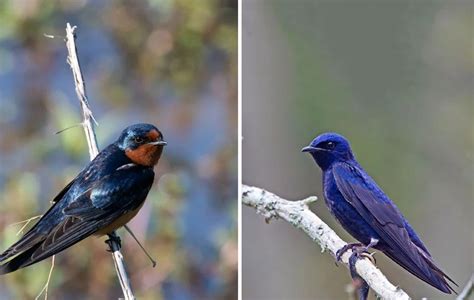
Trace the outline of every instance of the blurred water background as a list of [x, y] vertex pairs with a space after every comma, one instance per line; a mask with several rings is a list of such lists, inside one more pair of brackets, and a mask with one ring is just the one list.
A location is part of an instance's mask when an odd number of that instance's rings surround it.
[[[317, 195], [320, 201], [310, 207], [347, 241], [353, 241], [329, 214], [322, 198], [321, 173], [309, 155], [299, 152], [317, 135], [326, 131], [336, 131], [349, 138], [358, 160], [398, 206], [420, 235], [441, 268], [462, 286], [474, 271], [474, 238], [472, 233], [474, 212], [473, 189], [474, 172], [473, 161], [474, 115], [473, 104], [474, 30], [472, 1], [318, 1], [260, 0], [243, 2], [243, 183], [268, 189], [287, 199], [302, 199], [310, 195]], [[351, 281], [347, 269], [335, 266], [333, 258], [324, 253], [304, 234], [282, 221], [274, 221], [269, 225], [252, 209], [243, 207], [243, 299], [349, 299], [344, 287]], [[376, 254], [378, 265], [393, 283], [398, 284], [416, 299], [452, 299], [417, 279], [381, 254]]]
[[[123, 252], [136, 296], [140, 299], [236, 299], [237, 288], [237, 2], [232, 0], [166, 0], [116, 1], [64, 0], [46, 1], [34, 0], [14, 1], [0, 1], [0, 224], [1, 234], [0, 245], [3, 250], [20, 237], [15, 235], [21, 226], [11, 224], [44, 212], [57, 192], [73, 178], [88, 161], [87, 145], [81, 127], [75, 127], [55, 136], [56, 131], [81, 122], [81, 112], [74, 90], [72, 75], [66, 61], [66, 49], [63, 39], [66, 22], [77, 25], [77, 44], [83, 73], [92, 109], [99, 124], [96, 131], [101, 149], [115, 140], [123, 128], [136, 122], [149, 122], [161, 129], [168, 144], [156, 172], [156, 181], [140, 214], [131, 222], [130, 227], [159, 263], [154, 269], [132, 238], [122, 229]], [[115, 299], [122, 295], [110, 255], [106, 251], [105, 238], [90, 238], [58, 255], [49, 290], [50, 299]], [[0, 278], [0, 299], [32, 299], [38, 294], [46, 280], [50, 265], [50, 259], [36, 265]], [[55, 39], [45, 38], [44, 33], [55, 35]]]

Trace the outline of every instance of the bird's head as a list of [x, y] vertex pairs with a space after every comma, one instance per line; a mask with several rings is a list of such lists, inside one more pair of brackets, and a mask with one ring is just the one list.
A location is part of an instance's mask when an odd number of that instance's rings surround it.
[[156, 165], [162, 153], [164, 146], [168, 143], [163, 140], [163, 134], [154, 126], [150, 124], [138, 124], [132, 125], [124, 129], [117, 141], [115, 143], [120, 149], [124, 151], [127, 156], [133, 163], [151, 167]]
[[309, 152], [313, 157], [316, 162], [322, 170], [328, 169], [333, 163], [337, 162], [346, 161], [354, 159], [354, 157], [349, 143], [347, 139], [340, 135], [336, 133], [324, 133], [315, 138], [308, 146], [303, 148], [301, 152]]

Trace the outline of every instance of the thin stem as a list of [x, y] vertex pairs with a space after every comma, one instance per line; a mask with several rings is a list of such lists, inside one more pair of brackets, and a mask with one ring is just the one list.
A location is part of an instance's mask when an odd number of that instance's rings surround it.
[[23, 232], [23, 231], [28, 225], [31, 221], [42, 217], [42, 215], [39, 215], [32, 217], [26, 220], [21, 221], [10, 224], [9, 226], [12, 226], [21, 224], [25, 223], [19, 230], [16, 234], [17, 236]]
[[134, 239], [146, 255], [150, 260], [153, 268], [156, 266], [156, 262], [147, 251], [144, 247], [139, 241], [131, 229], [126, 225], [124, 225], [125, 228]]
[[[82, 109], [83, 117], [83, 122], [82, 122], [88, 145], [90, 158], [92, 161], [99, 152], [97, 141], [94, 129], [94, 124], [97, 124], [90, 108], [88, 99], [86, 95], [86, 90], [79, 62], [75, 40], [76, 36], [74, 32], [77, 27], [67, 23], [66, 30], [66, 44], [68, 51], [68, 56], [67, 61], [71, 68], [74, 77], [75, 89]], [[120, 246], [116, 240], [111, 239], [110, 243], [110, 247], [116, 270], [124, 296], [126, 300], [135, 299], [131, 287], [129, 278], [127, 274], [122, 254], [120, 252]], [[111, 235], [116, 235], [114, 231]]]
[[50, 270], [48, 276], [47, 281], [45, 285], [38, 295], [35, 298], [35, 300], [38, 300], [39, 298], [43, 293], [44, 291], [45, 297], [44, 295], [44, 300], [47, 300], [48, 298], [48, 290], [50, 281], [55, 264], [55, 255], [52, 256], [52, 257]]

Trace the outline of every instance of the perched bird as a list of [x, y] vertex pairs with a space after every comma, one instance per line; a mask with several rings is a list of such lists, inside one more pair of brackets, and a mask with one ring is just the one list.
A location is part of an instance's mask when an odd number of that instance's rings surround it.
[[0, 262], [6, 261], [0, 268], [0, 274], [6, 274], [41, 261], [69, 247], [91, 235], [100, 235], [107, 234], [124, 225], [136, 215], [143, 204], [154, 180], [154, 174], [153, 167], [158, 163], [164, 147], [167, 143], [163, 139], [163, 135], [155, 126], [148, 124], [136, 124], [126, 128], [115, 142], [104, 149], [53, 199], [53, 205], [29, 231], [18, 241], [0, 255]]
[[309, 152], [323, 172], [323, 186], [325, 202], [331, 213], [338, 221], [359, 243], [348, 244], [337, 252], [337, 260], [347, 249], [352, 249], [365, 251], [369, 248], [377, 249], [385, 254], [405, 269], [425, 282], [442, 291], [449, 294], [454, 291], [447, 280], [455, 284], [441, 269], [437, 267], [431, 255], [414, 230], [395, 205], [355, 159], [348, 141], [341, 135], [334, 133], [324, 133], [313, 140], [310, 145], [302, 149], [303, 152]]

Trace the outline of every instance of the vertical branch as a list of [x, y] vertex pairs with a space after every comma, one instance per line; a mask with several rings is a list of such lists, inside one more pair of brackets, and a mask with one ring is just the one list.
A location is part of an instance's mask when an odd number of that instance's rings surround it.
[[[99, 152], [94, 127], [95, 120], [94, 118], [87, 99], [85, 85], [81, 71], [75, 43], [75, 36], [74, 32], [77, 26], [71, 27], [70, 23], [67, 23], [66, 30], [66, 44], [68, 52], [67, 61], [71, 68], [74, 79], [76, 93], [80, 102], [83, 114], [83, 121], [82, 123], [88, 144], [90, 158], [92, 161]], [[135, 299], [131, 288], [130, 281], [126, 272], [123, 256], [120, 251], [120, 245], [115, 232], [112, 232], [109, 236], [110, 238], [108, 242], [114, 262], [115, 267], [125, 299]]]
[[86, 93], [85, 85], [80, 67], [79, 60], [77, 54], [77, 49], [75, 43], [75, 36], [74, 32], [77, 26], [72, 27], [67, 22], [66, 33], [66, 44], [68, 52], [67, 61], [71, 68], [74, 79], [76, 93], [80, 102], [83, 114], [83, 127], [87, 139], [89, 150], [90, 159], [93, 160], [98, 153], [99, 153], [97, 141], [94, 129], [94, 124], [95, 120], [91, 111]]

